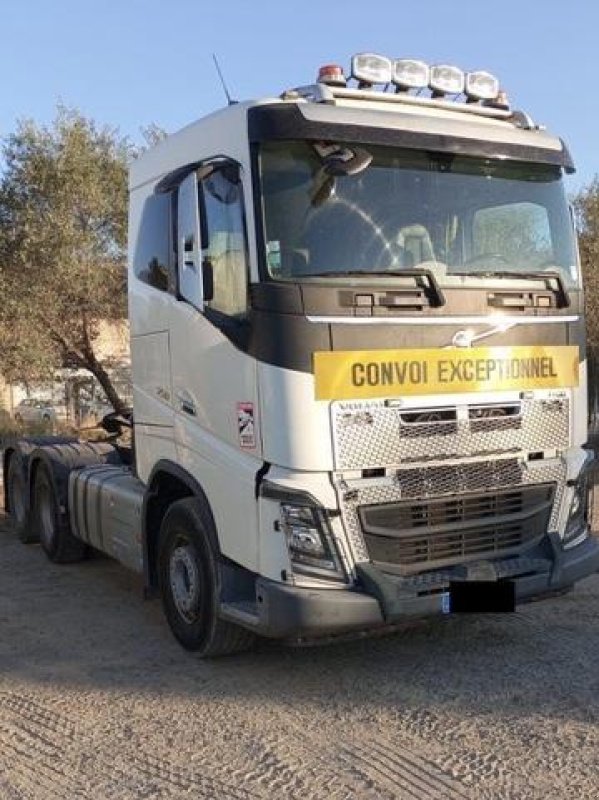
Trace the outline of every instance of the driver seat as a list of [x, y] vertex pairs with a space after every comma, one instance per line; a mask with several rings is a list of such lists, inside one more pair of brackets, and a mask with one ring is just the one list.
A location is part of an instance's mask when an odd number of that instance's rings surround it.
[[435, 257], [431, 238], [426, 228], [420, 224], [412, 224], [401, 229], [397, 237], [397, 244], [401, 248], [402, 252], [404, 266], [408, 267], [412, 267], [423, 262], [434, 261]]

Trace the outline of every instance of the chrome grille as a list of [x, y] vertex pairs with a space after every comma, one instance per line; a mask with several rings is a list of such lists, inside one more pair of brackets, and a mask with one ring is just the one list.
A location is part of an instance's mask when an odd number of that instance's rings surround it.
[[331, 407], [336, 469], [346, 470], [396, 466], [408, 462], [496, 455], [513, 452], [529, 452], [565, 449], [569, 444], [569, 401], [565, 394], [559, 397], [522, 399], [502, 403], [472, 404], [415, 409], [387, 404], [386, 401], [334, 402]]

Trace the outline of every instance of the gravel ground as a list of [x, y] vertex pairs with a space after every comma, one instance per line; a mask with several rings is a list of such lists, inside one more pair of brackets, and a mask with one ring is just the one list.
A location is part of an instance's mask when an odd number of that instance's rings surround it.
[[292, 798], [332, 800], [343, 798], [433, 798], [453, 800], [472, 798], [598, 798], [599, 788], [599, 574], [589, 578], [568, 595], [524, 607], [513, 615], [481, 615], [430, 621], [389, 637], [318, 648], [293, 649], [267, 643], [254, 653], [205, 663], [182, 651], [169, 634], [157, 602], [142, 602], [140, 581], [118, 565], [99, 557], [74, 566], [51, 566], [38, 547], [18, 544], [5, 519], [0, 522], [0, 800], [167, 798]]

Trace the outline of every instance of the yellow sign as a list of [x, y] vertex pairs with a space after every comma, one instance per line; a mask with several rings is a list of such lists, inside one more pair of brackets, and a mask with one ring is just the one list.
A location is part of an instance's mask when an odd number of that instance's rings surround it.
[[322, 352], [314, 352], [315, 390], [316, 400], [384, 398], [396, 396], [494, 391], [546, 389], [578, 386], [579, 351], [577, 346], [514, 346], [460, 349], [416, 349]]

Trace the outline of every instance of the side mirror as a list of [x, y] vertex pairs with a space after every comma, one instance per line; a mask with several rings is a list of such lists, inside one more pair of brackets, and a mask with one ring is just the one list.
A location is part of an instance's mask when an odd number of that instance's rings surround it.
[[214, 297], [214, 283], [213, 268], [211, 260], [207, 258], [204, 258], [202, 264], [203, 295], [204, 302], [211, 301]]

